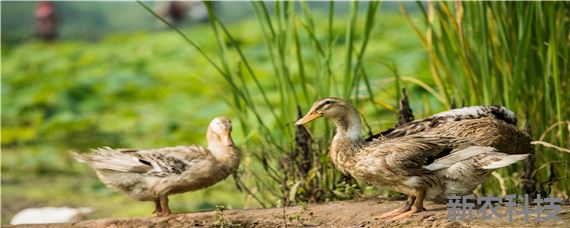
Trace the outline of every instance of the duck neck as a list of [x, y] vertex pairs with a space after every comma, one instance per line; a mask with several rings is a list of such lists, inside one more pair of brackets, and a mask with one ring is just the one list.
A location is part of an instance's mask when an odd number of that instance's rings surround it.
[[239, 162], [239, 156], [240, 150], [234, 145], [225, 145], [217, 136], [213, 135], [208, 135], [208, 149], [212, 155], [213, 155], [217, 162], [230, 170], [232, 170], [236, 167]]
[[353, 140], [357, 141], [361, 140], [361, 133], [362, 127], [360, 118], [358, 112], [352, 107], [350, 107], [347, 115], [339, 118], [333, 119], [335, 123], [337, 131], [335, 138], [342, 138], [348, 140]]
[[346, 174], [349, 174], [351, 169], [354, 167], [356, 161], [355, 156], [362, 147], [361, 128], [361, 121], [357, 112], [352, 106], [347, 115], [341, 118], [334, 119], [335, 125], [336, 123], [337, 132], [334, 137], [331, 145], [330, 154], [332, 160], [336, 167]]

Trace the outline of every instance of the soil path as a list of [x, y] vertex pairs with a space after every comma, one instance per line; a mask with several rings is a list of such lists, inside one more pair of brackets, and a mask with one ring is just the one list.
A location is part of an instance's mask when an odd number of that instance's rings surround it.
[[480, 217], [475, 217], [472, 224], [456, 221], [452, 222], [447, 219], [447, 205], [428, 203], [425, 206], [428, 211], [419, 213], [407, 219], [397, 221], [375, 220], [373, 217], [379, 214], [396, 208], [403, 202], [402, 200], [382, 199], [375, 198], [322, 204], [314, 204], [284, 208], [254, 209], [216, 211], [174, 214], [168, 217], [162, 217], [118, 218], [91, 220], [67, 224], [57, 224], [14, 226], [15, 227], [304, 227], [394, 227], [466, 227], [470, 226], [481, 227], [570, 227], [570, 205], [564, 205], [558, 217], [563, 220], [559, 222], [550, 221], [536, 224], [533, 216], [529, 222], [524, 222], [522, 215], [515, 215], [513, 223], [509, 223], [506, 218], [489, 220], [484, 223]]

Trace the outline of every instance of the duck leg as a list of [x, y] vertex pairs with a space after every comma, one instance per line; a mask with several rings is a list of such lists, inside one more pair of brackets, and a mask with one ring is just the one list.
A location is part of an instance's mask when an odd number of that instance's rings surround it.
[[398, 215], [405, 212], [409, 211], [411, 208], [413, 203], [414, 203], [416, 196], [409, 195], [406, 201], [403, 205], [396, 209], [382, 214], [374, 218], [377, 219], [382, 219]]
[[171, 211], [168, 204], [168, 196], [161, 196], [160, 199], [160, 205], [162, 209], [162, 210], [159, 214], [159, 216], [167, 216], [171, 214]]
[[425, 198], [425, 190], [416, 190], [415, 199], [415, 200], [408, 211], [400, 214], [392, 218], [391, 220], [397, 220], [409, 217], [415, 213], [416, 213], [427, 210], [423, 207], [423, 202]]
[[155, 208], [155, 209], [152, 213], [157, 215], [158, 217], [162, 212], [162, 208], [160, 204], [160, 200], [156, 199], [158, 200], [154, 200]]

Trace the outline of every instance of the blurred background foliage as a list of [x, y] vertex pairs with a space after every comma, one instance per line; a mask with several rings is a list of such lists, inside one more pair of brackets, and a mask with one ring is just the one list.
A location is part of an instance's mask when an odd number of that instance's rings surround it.
[[[228, 115], [234, 119], [234, 140], [245, 150], [239, 174], [250, 194], [237, 191], [231, 178], [208, 189], [172, 197], [171, 206], [175, 212], [209, 210], [220, 204], [230, 208], [257, 207], [305, 201], [325, 201], [351, 198], [371, 194], [394, 195], [386, 191], [372, 189], [339, 174], [328, 161], [327, 146], [334, 129], [323, 121], [312, 125], [310, 131], [314, 140], [309, 152], [299, 152], [295, 143], [297, 106], [305, 112], [316, 98], [332, 95], [352, 99], [364, 115], [374, 134], [391, 126], [397, 121], [396, 111], [401, 88], [407, 88], [414, 115], [419, 118], [450, 108], [452, 104], [503, 104], [517, 112], [521, 121], [529, 118], [534, 138], [567, 148], [570, 109], [568, 105], [568, 3], [432, 3], [426, 4], [404, 3], [402, 11], [397, 3], [372, 4], [339, 2], [301, 3], [246, 3], [218, 2], [211, 6], [210, 21], [204, 24], [190, 21], [176, 26], [204, 52], [197, 51], [173, 29], [168, 29], [142, 7], [132, 2], [56, 2], [63, 21], [57, 42], [43, 42], [33, 38], [33, 2], [2, 2], [2, 222], [6, 223], [13, 214], [23, 208], [45, 206], [91, 206], [97, 210], [91, 217], [149, 216], [152, 209], [151, 203], [140, 203], [104, 187], [89, 168], [72, 160], [67, 152], [71, 150], [85, 151], [98, 146], [149, 148], [198, 143], [204, 145], [206, 124], [215, 116]], [[568, 154], [538, 146], [536, 167], [540, 190], [568, 198]], [[490, 179], [478, 193], [520, 193], [520, 165], [501, 170], [498, 179]], [[307, 160], [311, 163], [307, 170], [299, 171]], [[203, 56], [209, 56], [218, 69]]]

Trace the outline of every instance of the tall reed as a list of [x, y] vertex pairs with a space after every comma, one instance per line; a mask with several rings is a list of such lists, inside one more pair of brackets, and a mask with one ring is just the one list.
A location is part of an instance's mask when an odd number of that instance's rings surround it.
[[[445, 98], [444, 104], [450, 107], [452, 100], [461, 101], [471, 105], [482, 104], [499, 104], [504, 105], [518, 113], [520, 119], [527, 121], [530, 125], [534, 139], [565, 147], [570, 146], [568, 135], [570, 110], [569, 106], [570, 88], [569, 40], [570, 20], [570, 5], [566, 2], [430, 2], [426, 4], [418, 4], [423, 16], [421, 26], [409, 21], [427, 50], [434, 79], [441, 97]], [[535, 187], [544, 192], [550, 191], [567, 197], [570, 190], [569, 172], [570, 154], [563, 151], [537, 146], [533, 177], [537, 182]], [[516, 168], [501, 171], [502, 176], [512, 175]], [[510, 183], [509, 189], [516, 191], [516, 183]], [[402, 12], [409, 18], [406, 9], [402, 6]]]

